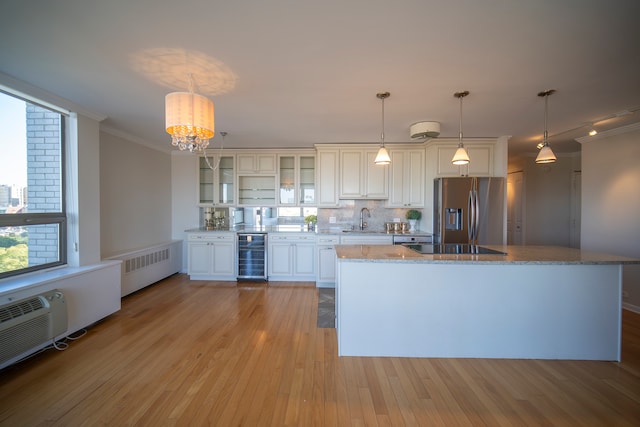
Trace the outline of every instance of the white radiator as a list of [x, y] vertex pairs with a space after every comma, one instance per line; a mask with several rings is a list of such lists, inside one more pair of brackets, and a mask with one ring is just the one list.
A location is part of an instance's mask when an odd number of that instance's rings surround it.
[[123, 297], [173, 274], [179, 272], [182, 266], [182, 240], [176, 240], [167, 243], [156, 245], [142, 249], [113, 256], [107, 259], [122, 261], [121, 297]]
[[59, 336], [67, 331], [67, 308], [64, 294], [56, 289], [24, 299], [0, 306], [0, 367], [5, 362]]

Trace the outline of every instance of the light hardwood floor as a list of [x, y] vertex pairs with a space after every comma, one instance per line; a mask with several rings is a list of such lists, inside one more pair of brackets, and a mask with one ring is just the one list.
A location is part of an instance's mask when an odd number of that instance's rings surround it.
[[569, 425], [638, 426], [640, 421], [640, 315], [624, 311], [623, 328], [623, 363], [578, 361], [384, 358], [337, 357], [336, 330], [316, 328], [317, 289], [309, 282], [270, 283], [190, 282], [185, 275], [175, 275], [124, 299], [121, 311], [90, 328], [85, 336], [71, 343], [66, 352], [51, 350], [0, 372], [0, 426], [184, 425], [249, 426], [445, 426], [468, 425], [507, 426]]

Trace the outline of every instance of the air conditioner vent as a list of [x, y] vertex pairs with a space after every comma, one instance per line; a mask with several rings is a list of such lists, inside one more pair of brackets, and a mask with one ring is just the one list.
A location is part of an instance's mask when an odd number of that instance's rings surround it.
[[435, 138], [439, 136], [440, 132], [440, 123], [433, 121], [423, 121], [414, 123], [410, 127], [410, 135], [411, 139], [418, 139]]
[[8, 321], [12, 319], [20, 317], [32, 312], [45, 308], [43, 302], [40, 297], [36, 297], [31, 299], [23, 301], [17, 303], [12, 305], [8, 305], [0, 308], [0, 323]]

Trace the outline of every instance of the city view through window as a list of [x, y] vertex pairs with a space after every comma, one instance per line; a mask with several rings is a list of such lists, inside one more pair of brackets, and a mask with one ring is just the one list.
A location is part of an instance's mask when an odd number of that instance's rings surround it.
[[64, 117], [59, 113], [0, 92], [0, 199], [0, 278], [64, 263], [64, 240], [65, 222], [62, 174], [62, 149]]

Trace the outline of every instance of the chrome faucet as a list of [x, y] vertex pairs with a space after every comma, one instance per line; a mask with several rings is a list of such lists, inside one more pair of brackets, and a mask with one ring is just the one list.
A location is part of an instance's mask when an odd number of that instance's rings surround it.
[[370, 212], [368, 208], [364, 207], [363, 207], [360, 212], [360, 230], [364, 230], [366, 228], [367, 224], [364, 220], [364, 214], [366, 211], [367, 217], [370, 217]]

